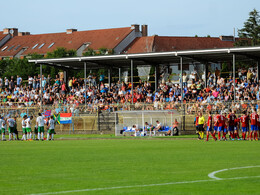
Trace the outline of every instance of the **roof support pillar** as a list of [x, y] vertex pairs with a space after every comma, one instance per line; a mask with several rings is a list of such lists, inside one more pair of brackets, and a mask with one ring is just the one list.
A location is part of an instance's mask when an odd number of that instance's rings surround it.
[[131, 58], [131, 91], [132, 103], [133, 105], [133, 68], [134, 62]]
[[157, 68], [158, 68], [156, 64], [155, 67], [155, 92], [157, 89], [157, 85], [158, 81], [157, 76]]
[[180, 57], [180, 71], [181, 69], [180, 78], [181, 92], [181, 106], [183, 109], [183, 59], [184, 58]]
[[119, 68], [119, 81], [121, 84], [121, 68]]
[[207, 89], [208, 83], [208, 65], [210, 64], [206, 63], [205, 62], [204, 68], [205, 66], [205, 86]]
[[257, 82], [259, 85], [260, 77], [260, 65], [259, 61], [256, 62], [257, 68]]
[[108, 71], [108, 77], [109, 89], [110, 91], [111, 83], [111, 70], [109, 66]]
[[233, 79], [234, 93], [234, 101], [236, 101], [236, 96], [235, 83], [235, 67], [236, 57], [234, 53], [233, 55]]
[[87, 64], [88, 63], [84, 62], [84, 86], [85, 90], [84, 88], [85, 92], [85, 109], [86, 111], [87, 99], [87, 92], [86, 94], [87, 88], [86, 90], [87, 83], [86, 85], [87, 81]]
[[43, 97], [43, 93], [42, 82], [42, 63], [40, 66], [40, 82], [41, 96], [41, 107], [42, 109], [43, 100], [42, 102]]

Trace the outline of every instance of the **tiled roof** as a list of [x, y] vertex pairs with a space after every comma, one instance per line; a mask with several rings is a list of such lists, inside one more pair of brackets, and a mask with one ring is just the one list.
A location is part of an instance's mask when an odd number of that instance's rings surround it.
[[2, 33], [4, 32], [2, 31], [0, 31], [0, 41], [7, 35]]
[[126, 53], [135, 53], [154, 52], [175, 51], [185, 50], [202, 49], [223, 48], [233, 47], [234, 42], [232, 41], [222, 41], [220, 38], [216, 37], [176, 37], [156, 36], [152, 36], [150, 37], [144, 37], [136, 38], [132, 44], [128, 47], [125, 50]]
[[[96, 50], [102, 47], [110, 49], [114, 49], [132, 30], [130, 26], [125, 28], [120, 28], [108, 29], [85, 31], [77, 31], [70, 34], [64, 33], [43, 34], [33, 35], [16, 36], [6, 43], [0, 50], [0, 56], [14, 56], [23, 48], [28, 48], [21, 55], [27, 55], [31, 53], [45, 54], [48, 52], [52, 51], [58, 47], [64, 47], [68, 49], [73, 49], [77, 50], [85, 43], [90, 43], [89, 48]], [[8, 48], [3, 51], [1, 50], [8, 45]], [[54, 43], [52, 47], [48, 48], [52, 43]], [[20, 45], [20, 47], [16, 50], [14, 49]], [[39, 44], [36, 46], [34, 45]]]

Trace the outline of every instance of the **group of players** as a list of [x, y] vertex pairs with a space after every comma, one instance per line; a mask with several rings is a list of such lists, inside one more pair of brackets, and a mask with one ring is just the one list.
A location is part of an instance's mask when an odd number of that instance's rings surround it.
[[[207, 125], [207, 129], [206, 140], [207, 142], [209, 139], [209, 135], [211, 135], [215, 141], [218, 140], [222, 140], [226, 141], [227, 140], [227, 136], [228, 134], [230, 140], [236, 140], [234, 139], [241, 140], [258, 140], [258, 131], [260, 131], [260, 115], [257, 114], [256, 109], [253, 109], [251, 114], [249, 115], [246, 110], [241, 117], [237, 117], [235, 113], [235, 111], [231, 110], [230, 111], [228, 115], [224, 112], [220, 114], [217, 110], [216, 113], [213, 117], [210, 110], [208, 113], [208, 118], [207, 123], [202, 115], [203, 114], [199, 112], [194, 121], [195, 121], [197, 133], [198, 135], [198, 139], [203, 139], [205, 126]], [[242, 129], [242, 137], [241, 139], [239, 135], [240, 125], [241, 123]], [[251, 130], [249, 127], [250, 123], [251, 125]], [[218, 137], [215, 137], [217, 133]]]
[[[39, 113], [37, 118], [36, 119], [36, 124], [33, 132], [32, 125], [33, 116], [26, 116], [28, 115], [23, 116], [23, 118], [21, 122], [22, 126], [22, 135], [23, 133], [21, 140], [26, 141], [37, 140], [54, 140], [55, 126], [55, 121], [53, 116], [49, 116], [51, 117], [47, 119], [49, 120], [45, 120], [44, 115], [43, 117], [41, 113]], [[14, 140], [20, 140], [18, 135], [17, 124], [17, 119], [16, 117], [12, 118], [10, 116], [6, 118], [2, 117], [0, 117], [0, 122], [2, 138], [2, 141], [6, 141], [6, 140], [5, 136], [7, 132], [9, 133], [9, 141]], [[45, 124], [47, 127], [47, 139], [44, 136], [44, 128]], [[8, 127], [8, 131], [7, 130]]]

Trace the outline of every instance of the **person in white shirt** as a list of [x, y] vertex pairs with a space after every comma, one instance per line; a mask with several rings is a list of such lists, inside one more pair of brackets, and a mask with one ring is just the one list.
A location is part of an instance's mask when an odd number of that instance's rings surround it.
[[41, 139], [43, 142], [44, 138], [44, 125], [45, 123], [44, 118], [41, 113], [38, 113], [38, 116], [36, 120], [36, 124], [38, 127], [38, 137], [39, 141]]
[[2, 137], [2, 141], [6, 141], [5, 136], [6, 125], [6, 121], [5, 121], [4, 117], [0, 117], [1, 119], [0, 118], [1, 131]]
[[32, 140], [32, 133], [31, 126], [31, 122], [33, 118], [33, 116], [28, 117], [25, 121], [26, 126], [27, 138], [28, 140]]
[[22, 129], [23, 133], [22, 140], [26, 140], [26, 125], [25, 120], [27, 119], [27, 115], [24, 115], [23, 118], [22, 123], [21, 121], [22, 125]]
[[154, 129], [154, 135], [156, 135], [156, 131], [162, 130], [162, 125], [157, 119], [156, 123], [156, 127]]
[[51, 140], [54, 140], [54, 135], [55, 123], [55, 119], [54, 121], [53, 116], [51, 116], [49, 121], [47, 122], [49, 123], [48, 126], [47, 141], [49, 141], [50, 137], [51, 134]]
[[7, 121], [9, 128], [8, 127], [9, 135], [9, 141], [13, 140], [13, 137], [15, 125], [15, 120], [13, 118], [9, 117], [7, 120]]

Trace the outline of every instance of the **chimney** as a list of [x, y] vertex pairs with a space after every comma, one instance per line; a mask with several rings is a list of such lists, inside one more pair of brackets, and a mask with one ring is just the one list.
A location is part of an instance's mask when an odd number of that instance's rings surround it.
[[142, 25], [142, 37], [144, 37], [148, 36], [148, 25]]
[[67, 29], [66, 32], [66, 34], [72, 34], [72, 33], [77, 31], [77, 29]]
[[21, 36], [30, 35], [30, 32], [18, 32], [18, 36]]
[[234, 37], [232, 36], [223, 36], [223, 35], [219, 37], [221, 41], [234, 41]]
[[18, 35], [18, 28], [7, 28], [3, 29], [3, 34], [11, 34], [12, 38], [13, 37]]
[[139, 25], [140, 24], [132, 24], [131, 27], [131, 29], [135, 29], [135, 32], [140, 32]]

